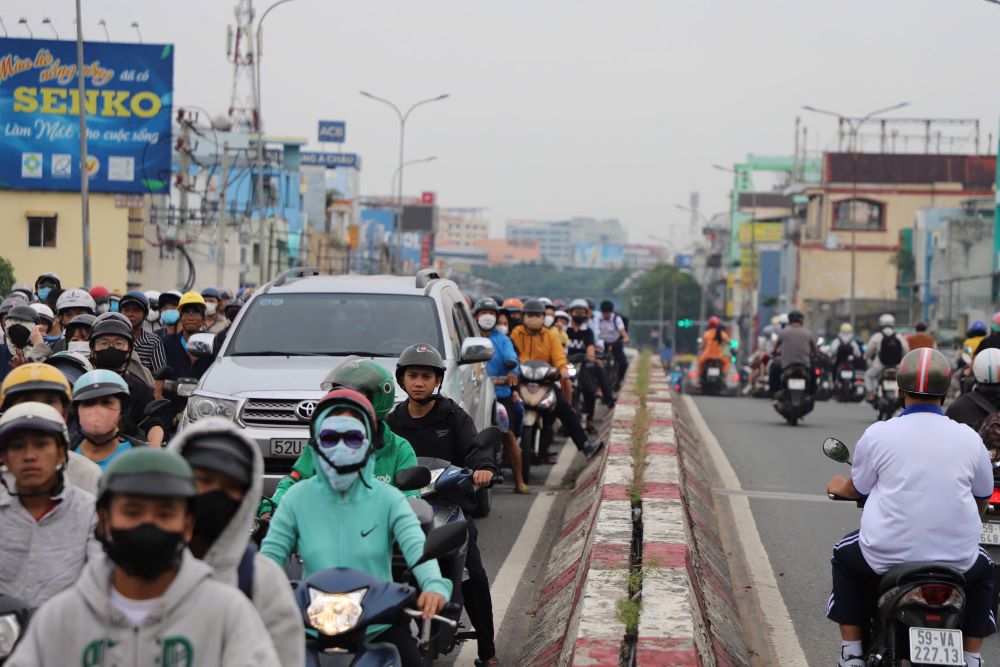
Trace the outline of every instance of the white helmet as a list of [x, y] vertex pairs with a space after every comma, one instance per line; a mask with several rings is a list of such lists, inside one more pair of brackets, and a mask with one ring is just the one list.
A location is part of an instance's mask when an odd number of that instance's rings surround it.
[[54, 320], [54, 313], [48, 306], [42, 303], [34, 303], [29, 306], [36, 311], [40, 320], [45, 322], [51, 325]]
[[81, 308], [88, 309], [92, 314], [96, 314], [97, 305], [93, 297], [86, 290], [78, 288], [73, 288], [63, 292], [57, 300], [56, 307], [56, 311], [61, 313], [64, 309], [75, 308]]
[[69, 443], [68, 431], [62, 415], [57, 409], [47, 404], [36, 402], [25, 402], [16, 405], [6, 410], [0, 420], [0, 441], [4, 441], [14, 432], [21, 430], [34, 430], [46, 432], [56, 435], [61, 438], [63, 445], [68, 447]]
[[590, 310], [590, 307], [586, 300], [582, 298], [576, 298], [571, 301], [566, 310], [569, 311], [580, 308], [587, 310]]
[[143, 292], [149, 301], [150, 305], [157, 304], [161, 293], [155, 290], [148, 290]]
[[789, 324], [789, 317], [787, 313], [783, 313], [779, 315], [779, 325], [783, 327]]
[[560, 318], [564, 319], [568, 321], [572, 319], [566, 311], [562, 310], [557, 310], [554, 314], [555, 319], [560, 319]]
[[547, 297], [539, 297], [538, 300], [546, 307], [554, 306], [553, 305], [553, 301]]
[[991, 385], [1000, 384], [1000, 349], [992, 348], [987, 348], [976, 354], [973, 363], [973, 370], [976, 380], [980, 384], [989, 384]]
[[895, 317], [891, 314], [887, 313], [880, 316], [878, 322], [880, 327], [895, 327]]

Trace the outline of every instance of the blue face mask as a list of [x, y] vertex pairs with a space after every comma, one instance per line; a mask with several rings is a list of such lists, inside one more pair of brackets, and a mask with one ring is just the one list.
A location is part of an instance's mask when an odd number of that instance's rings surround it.
[[[320, 450], [318, 460], [322, 472], [333, 489], [342, 492], [347, 491], [359, 476], [358, 469], [342, 472], [337, 469], [347, 469], [358, 468], [364, 464], [369, 454], [370, 442], [365, 425], [357, 418], [346, 416], [331, 416], [324, 419], [319, 426], [316, 440]], [[357, 433], [364, 434], [359, 443]]]
[[50, 287], [43, 287], [37, 291], [37, 295], [41, 301], [45, 301], [53, 289]]
[[161, 311], [160, 319], [164, 325], [168, 325], [168, 326], [176, 324], [179, 320], [180, 316], [179, 311], [175, 310], [167, 310], [165, 311]]

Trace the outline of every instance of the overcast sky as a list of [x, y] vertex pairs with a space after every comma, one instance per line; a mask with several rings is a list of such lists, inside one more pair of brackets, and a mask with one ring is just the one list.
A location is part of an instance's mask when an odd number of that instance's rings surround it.
[[[671, 223], [686, 226], [687, 216], [673, 207], [698, 189], [706, 214], [727, 208], [730, 176], [710, 168], [712, 163], [733, 164], [748, 154], [791, 155], [797, 114], [808, 123], [811, 149], [833, 147], [836, 120], [800, 112], [803, 103], [857, 115], [901, 101], [911, 102], [906, 116], [979, 118], [995, 138], [1000, 96], [996, 73], [1000, 7], [982, 0], [616, 0], [506, 0], [502, 3], [470, 0], [297, 0], [274, 10], [266, 20], [262, 67], [265, 132], [315, 138], [318, 119], [347, 120], [347, 149], [363, 155], [362, 192], [386, 193], [397, 161], [398, 124], [391, 110], [358, 95], [364, 89], [404, 105], [445, 92], [452, 98], [415, 111], [408, 125], [406, 158], [438, 155], [438, 161], [408, 168], [405, 180], [408, 195], [434, 189], [442, 206], [486, 206], [496, 236], [511, 218], [559, 219], [576, 215], [621, 218], [633, 242], [647, 242], [646, 234], [669, 235]], [[234, 0], [83, 0], [85, 38], [103, 40], [102, 17], [116, 42], [137, 39], [129, 23], [138, 20], [145, 41], [175, 43], [175, 104], [193, 104], [223, 112], [228, 106], [233, 71], [225, 56], [226, 25], [233, 22]], [[38, 36], [50, 34], [40, 20], [48, 15], [65, 39], [74, 31], [72, 0], [2, 0], [0, 15], [12, 35], [27, 34], [17, 19], [25, 16]]]

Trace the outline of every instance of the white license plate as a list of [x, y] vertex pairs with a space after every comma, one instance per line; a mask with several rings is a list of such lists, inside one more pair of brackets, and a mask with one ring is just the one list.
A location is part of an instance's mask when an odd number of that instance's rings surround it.
[[893, 380], [887, 380], [883, 381], [883, 391], [890, 392], [888, 391], [896, 392], [898, 389], [898, 385], [897, 381]]
[[910, 662], [926, 665], [944, 665], [960, 667], [965, 665], [963, 649], [963, 636], [960, 630], [931, 629], [911, 627], [909, 631], [910, 649]]
[[1000, 524], [994, 523], [984, 523], [982, 526], [980, 543], [988, 545], [1000, 545]]
[[855, 374], [851, 371], [847, 370], [844, 370], [840, 372], [840, 377], [843, 379], [853, 379], [854, 375]]
[[710, 377], [718, 377], [720, 374], [720, 369], [715, 367], [714, 367], [707, 369], [707, 375]]
[[279, 439], [275, 438], [270, 440], [270, 456], [275, 457], [279, 457], [296, 458], [301, 455], [304, 447], [308, 446], [308, 439]]
[[790, 378], [788, 381], [788, 388], [791, 390], [804, 390], [806, 387], [806, 380], [799, 378]]

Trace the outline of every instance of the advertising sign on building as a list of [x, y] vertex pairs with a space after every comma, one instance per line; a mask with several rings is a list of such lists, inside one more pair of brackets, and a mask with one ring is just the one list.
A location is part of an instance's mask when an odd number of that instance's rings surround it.
[[573, 265], [582, 268], [606, 268], [616, 266], [621, 266], [624, 262], [624, 246], [616, 244], [576, 243], [573, 248]]
[[[84, 44], [84, 80], [86, 89], [83, 104], [87, 118], [88, 155], [86, 163], [90, 191], [113, 193], [167, 193], [170, 189], [173, 46], [167, 45], [88, 42]], [[76, 73], [76, 43], [72, 41], [0, 38], [0, 189], [78, 191], [80, 186], [80, 142], [78, 114], [81, 104]]]
[[316, 152], [302, 151], [300, 155], [301, 165], [306, 166], [324, 166], [329, 169], [334, 169], [338, 167], [347, 167], [357, 169], [361, 169], [361, 161], [359, 155], [352, 153], [338, 153]]
[[318, 140], [321, 142], [344, 143], [346, 139], [346, 121], [328, 121], [320, 120], [318, 128]]

